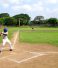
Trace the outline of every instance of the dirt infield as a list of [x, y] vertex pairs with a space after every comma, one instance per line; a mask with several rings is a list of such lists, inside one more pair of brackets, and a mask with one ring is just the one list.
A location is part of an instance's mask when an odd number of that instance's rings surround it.
[[9, 51], [7, 45], [4, 50], [0, 55], [0, 68], [58, 68], [58, 47], [53, 46], [48, 44], [35, 44], [23, 43], [19, 43], [18, 40], [18, 32], [14, 33], [16, 34], [16, 38], [15, 39], [13, 35], [13, 37], [11, 41], [12, 41], [13, 44], [14, 42], [14, 50], [11, 52]]

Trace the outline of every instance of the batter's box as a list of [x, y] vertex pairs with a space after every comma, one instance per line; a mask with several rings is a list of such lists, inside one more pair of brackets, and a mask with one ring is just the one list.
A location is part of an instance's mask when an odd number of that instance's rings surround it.
[[9, 60], [14, 62], [19, 63], [25, 62], [31, 59], [36, 58], [36, 57], [46, 55], [44, 54], [37, 53], [27, 52], [23, 52], [25, 53], [20, 53], [12, 55], [6, 58]]

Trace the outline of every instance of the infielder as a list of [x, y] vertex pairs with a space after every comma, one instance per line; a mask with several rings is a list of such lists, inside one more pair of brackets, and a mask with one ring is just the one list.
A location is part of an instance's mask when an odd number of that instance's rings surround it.
[[3, 41], [2, 46], [0, 50], [1, 53], [6, 43], [9, 43], [10, 51], [12, 51], [13, 50], [12, 45], [9, 39], [8, 38], [8, 29], [6, 28], [4, 28], [2, 33], [0, 33], [0, 37], [1, 35], [3, 37]]

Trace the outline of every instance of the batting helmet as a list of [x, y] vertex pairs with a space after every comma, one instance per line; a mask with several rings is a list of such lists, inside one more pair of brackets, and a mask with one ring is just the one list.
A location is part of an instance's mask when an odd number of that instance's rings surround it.
[[9, 30], [6, 28], [4, 28], [4, 32], [7, 32]]

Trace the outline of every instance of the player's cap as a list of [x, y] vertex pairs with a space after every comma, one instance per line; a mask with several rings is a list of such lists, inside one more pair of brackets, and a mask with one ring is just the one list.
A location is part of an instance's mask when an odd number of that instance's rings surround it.
[[9, 30], [6, 28], [4, 28], [4, 32], [7, 32]]

